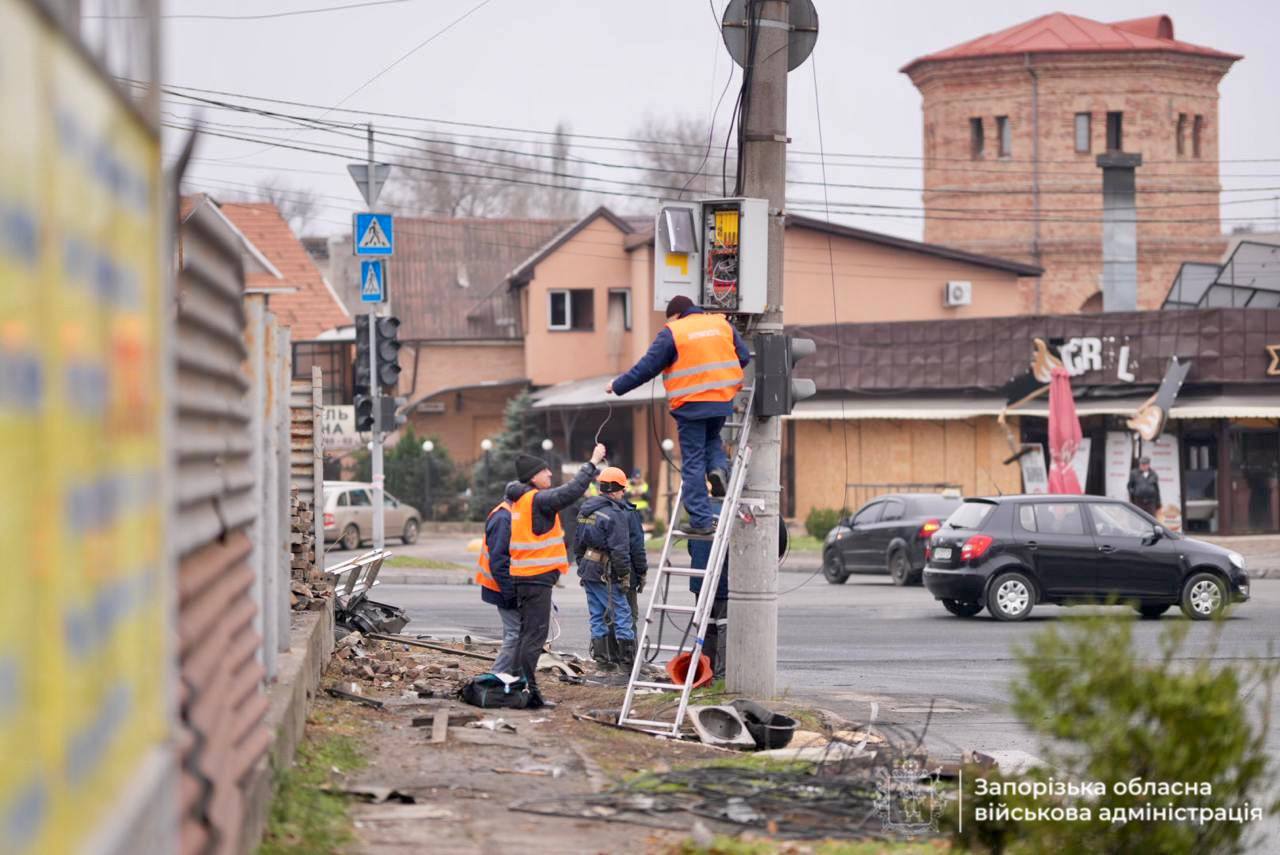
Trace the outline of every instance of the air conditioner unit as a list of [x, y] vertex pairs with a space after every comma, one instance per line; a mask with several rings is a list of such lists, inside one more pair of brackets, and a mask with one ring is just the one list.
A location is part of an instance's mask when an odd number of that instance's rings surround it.
[[950, 281], [945, 284], [944, 295], [944, 306], [952, 307], [966, 306], [972, 304], [972, 283], [968, 281]]

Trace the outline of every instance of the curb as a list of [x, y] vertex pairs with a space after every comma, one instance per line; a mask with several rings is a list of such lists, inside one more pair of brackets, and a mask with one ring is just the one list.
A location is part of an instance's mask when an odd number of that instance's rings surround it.
[[379, 573], [377, 581], [382, 584], [397, 585], [473, 585], [473, 574], [465, 570], [422, 569], [411, 571], [383, 571]]

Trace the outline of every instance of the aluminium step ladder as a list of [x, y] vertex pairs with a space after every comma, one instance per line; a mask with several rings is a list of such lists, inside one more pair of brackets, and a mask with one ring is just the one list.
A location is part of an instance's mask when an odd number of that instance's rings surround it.
[[[636, 642], [636, 655], [618, 723], [623, 726], [675, 737], [679, 736], [698, 669], [708, 620], [714, 603], [720, 575], [739, 513], [751, 453], [748, 442], [753, 413], [754, 384], [743, 387], [735, 398], [733, 413], [722, 430], [722, 440], [732, 448], [729, 477], [714, 534], [700, 535], [683, 532], [676, 524], [682, 508], [683, 484], [677, 493], [671, 509], [659, 565], [646, 611]], [[672, 721], [636, 717], [633, 709], [638, 688], [679, 694], [679, 699]], [[668, 661], [687, 652], [690, 664], [683, 684], [646, 679], [644, 673], [645, 662]], [[672, 563], [672, 550], [676, 540], [709, 539], [712, 545], [705, 569], [693, 568], [690, 563], [678, 564]], [[678, 604], [671, 601], [673, 579], [682, 582], [691, 578], [702, 578], [702, 585], [694, 605]], [[664, 643], [664, 634], [679, 636], [675, 643]], [[686, 587], [681, 583], [676, 589], [684, 594]], [[682, 626], [678, 621], [679, 617], [686, 618]]]

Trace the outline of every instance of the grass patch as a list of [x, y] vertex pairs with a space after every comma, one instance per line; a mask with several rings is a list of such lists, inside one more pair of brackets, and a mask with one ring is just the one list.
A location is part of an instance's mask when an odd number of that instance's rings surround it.
[[821, 552], [823, 545], [823, 541], [815, 537], [807, 535], [795, 535], [790, 537], [789, 542], [789, 549], [793, 552]]
[[365, 761], [354, 739], [345, 735], [326, 734], [308, 736], [299, 747], [293, 766], [276, 772], [272, 805], [266, 833], [257, 855], [318, 855], [322, 853], [339, 853], [353, 839], [346, 798], [323, 790], [332, 780], [335, 769], [346, 772], [364, 767]]
[[949, 845], [942, 841], [910, 842], [880, 841], [855, 842], [839, 841], [825, 841], [813, 843], [782, 842], [766, 839], [717, 835], [709, 846], [700, 846], [689, 840], [670, 850], [671, 855], [792, 855], [799, 852], [808, 855], [926, 855], [936, 855], [952, 850]]
[[409, 569], [413, 570], [420, 569], [465, 570], [470, 569], [465, 566], [457, 563], [433, 559], [410, 556], [392, 556], [384, 561], [383, 568]]

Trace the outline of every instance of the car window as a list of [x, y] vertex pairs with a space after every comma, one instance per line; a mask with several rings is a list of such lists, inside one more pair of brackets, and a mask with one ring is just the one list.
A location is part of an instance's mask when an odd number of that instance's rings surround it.
[[349, 491], [350, 503], [353, 506], [366, 507], [372, 504], [368, 491], [361, 489]]
[[957, 509], [961, 503], [961, 499], [938, 496], [929, 496], [927, 497], [917, 497], [909, 499], [910, 511], [911, 516], [929, 516], [944, 519]]
[[966, 530], [979, 529], [993, 511], [996, 506], [987, 502], [965, 502], [950, 515], [944, 526], [951, 529]]
[[398, 508], [400, 503], [394, 496], [384, 491], [383, 495], [384, 499], [384, 506], [387, 507]]
[[344, 492], [339, 495], [337, 501], [337, 507], [348, 507], [349, 503], [348, 492]]
[[876, 502], [866, 506], [855, 515], [852, 521], [852, 525], [864, 525], [874, 523], [879, 520], [884, 504], [883, 502]]
[[1085, 533], [1080, 503], [1036, 503], [1034, 507], [1037, 526], [1037, 530], [1044, 533], [1066, 535], [1081, 535]]
[[1101, 536], [1145, 537], [1151, 535], [1154, 530], [1153, 525], [1129, 508], [1118, 504], [1100, 504], [1089, 506], [1096, 533]]
[[905, 506], [901, 500], [895, 499], [889, 499], [884, 504], [884, 509], [880, 521], [888, 521], [901, 520], [903, 517]]
[[1022, 529], [1029, 532], [1036, 532], [1037, 530], [1034, 507], [1030, 504], [1023, 504], [1019, 506], [1018, 520]]

